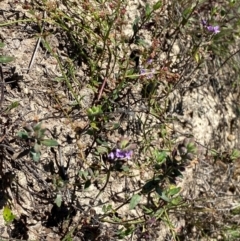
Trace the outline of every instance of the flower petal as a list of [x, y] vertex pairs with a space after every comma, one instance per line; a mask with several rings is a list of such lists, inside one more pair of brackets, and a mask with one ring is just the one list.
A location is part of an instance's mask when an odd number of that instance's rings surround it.
[[115, 159], [115, 153], [114, 152], [110, 152], [108, 155], [108, 158], [112, 160]]

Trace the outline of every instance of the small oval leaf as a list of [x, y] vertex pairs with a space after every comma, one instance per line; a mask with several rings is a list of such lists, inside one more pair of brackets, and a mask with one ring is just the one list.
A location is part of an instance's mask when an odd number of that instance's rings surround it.
[[58, 207], [61, 207], [62, 201], [62, 195], [61, 194], [57, 194], [55, 201], [54, 201]]
[[11, 209], [7, 206], [5, 206], [3, 210], [3, 217], [6, 224], [9, 224], [14, 220], [16, 216], [12, 213]]
[[167, 197], [165, 192], [160, 189], [160, 187], [156, 187], [156, 189], [155, 189], [157, 193], [161, 199], [167, 202], [170, 202], [170, 199]]
[[45, 146], [51, 147], [54, 146], [58, 146], [59, 145], [57, 141], [53, 139], [44, 139], [46, 140], [41, 140], [41, 144]]
[[8, 63], [14, 60], [16, 58], [9, 56], [0, 56], [0, 63]]
[[153, 9], [156, 10], [160, 8], [162, 6], [162, 2], [160, 1], [159, 1], [153, 5]]
[[18, 137], [20, 137], [22, 139], [26, 140], [30, 137], [28, 137], [28, 133], [25, 131], [20, 131], [17, 133]]
[[19, 106], [19, 102], [18, 101], [14, 101], [16, 102], [13, 102], [7, 107], [6, 112], [8, 112], [15, 108]]
[[169, 189], [171, 190], [168, 190], [168, 195], [173, 196], [180, 192], [181, 188], [179, 187], [174, 187], [174, 186]]
[[36, 153], [40, 153], [41, 149], [41, 145], [40, 145], [37, 143], [36, 142], [33, 148], [33, 151]]
[[41, 130], [42, 126], [41, 128], [42, 124], [40, 121], [38, 124], [36, 124], [33, 128], [35, 132], [36, 130], [36, 132], [40, 130]]
[[91, 186], [91, 180], [87, 180], [84, 185], [84, 189], [86, 189]]
[[98, 154], [103, 154], [108, 153], [108, 148], [107, 148], [103, 146], [98, 146], [97, 149]]
[[145, 10], [145, 16], [148, 18], [149, 17], [151, 13], [151, 9], [149, 4], [147, 2]]
[[129, 206], [129, 208], [130, 210], [135, 208], [137, 206], [141, 199], [141, 196], [137, 194], [134, 194], [131, 199]]
[[40, 159], [40, 155], [42, 155], [38, 152], [32, 151], [30, 151], [30, 155], [32, 159], [36, 162], [38, 162]]

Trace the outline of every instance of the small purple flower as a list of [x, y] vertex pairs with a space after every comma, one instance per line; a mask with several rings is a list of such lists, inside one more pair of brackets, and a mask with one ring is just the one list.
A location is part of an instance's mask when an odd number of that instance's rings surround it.
[[202, 24], [204, 27], [207, 26], [207, 21], [205, 20], [201, 20]]
[[141, 68], [140, 69], [140, 75], [142, 76], [146, 76], [147, 79], [149, 79], [153, 78], [155, 71], [155, 69], [152, 69], [150, 72], [145, 69]]
[[146, 70], [142, 68], [140, 68], [140, 75], [144, 75], [146, 72]]
[[150, 79], [154, 77], [155, 69], [152, 69], [151, 72], [149, 72], [148, 76], [147, 74], [147, 79]]
[[127, 160], [131, 159], [133, 152], [132, 150], [125, 150], [117, 149], [109, 153], [108, 157], [110, 157], [108, 158], [112, 160], [117, 159], [129, 159]]
[[117, 158], [121, 159], [125, 157], [125, 152], [123, 150], [117, 149], [116, 148], [115, 154]]
[[207, 26], [208, 31], [213, 32], [215, 34], [216, 34], [220, 32], [220, 27], [218, 26], [214, 26], [208, 25], [210, 26]]
[[110, 152], [108, 156], [112, 161], [115, 157], [115, 153], [113, 152], [112, 152], [111, 153]]
[[153, 59], [148, 59], [147, 64], [151, 64], [153, 61]]
[[202, 25], [210, 32], [211, 32], [215, 34], [219, 33], [220, 32], [220, 28], [221, 27], [217, 26], [208, 25], [206, 20], [201, 20]]

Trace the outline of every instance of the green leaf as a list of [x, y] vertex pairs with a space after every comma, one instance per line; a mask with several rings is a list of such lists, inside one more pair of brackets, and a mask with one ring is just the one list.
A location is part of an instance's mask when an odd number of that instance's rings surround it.
[[108, 144], [108, 142], [104, 141], [99, 138], [97, 138], [96, 141], [97, 143], [103, 146], [107, 146]]
[[160, 197], [162, 199], [167, 202], [170, 202], [170, 199], [167, 197], [165, 192], [163, 191], [158, 187], [155, 188], [157, 189], [155, 189], [157, 193]]
[[41, 122], [37, 124], [33, 127], [34, 131], [39, 131], [41, 128], [42, 123]]
[[173, 205], [179, 205], [182, 201], [182, 197], [181, 196], [177, 196], [177, 197], [172, 199], [171, 202]]
[[50, 147], [57, 146], [59, 145], [57, 141], [53, 139], [44, 139], [46, 140], [41, 140], [41, 143], [42, 145]]
[[148, 3], [146, 4], [145, 13], [146, 17], [149, 18], [151, 13], [151, 9], [149, 4]]
[[210, 152], [212, 156], [217, 157], [218, 155], [218, 151], [214, 149], [211, 149]]
[[89, 119], [92, 120], [95, 118], [93, 117], [103, 113], [102, 109], [100, 108], [103, 108], [99, 105], [97, 106], [93, 106], [93, 107], [88, 109], [87, 112]]
[[159, 1], [153, 5], [153, 10], [157, 10], [158, 9], [162, 6], [162, 2], [160, 1]]
[[229, 241], [231, 240], [233, 241], [238, 239], [236, 238], [240, 238], [240, 232], [239, 227], [234, 225], [234, 226], [224, 231], [226, 232], [223, 233], [227, 233], [225, 235], [227, 236]]
[[15, 101], [16, 102], [12, 102], [6, 109], [6, 112], [8, 112], [15, 108], [19, 106], [19, 102]]
[[120, 149], [122, 149], [126, 148], [127, 144], [128, 146], [129, 140], [125, 138], [126, 139], [121, 140], [120, 143]]
[[144, 211], [144, 213], [149, 214], [153, 212], [153, 210], [152, 209], [148, 209], [148, 208], [144, 206], [142, 207]]
[[5, 206], [3, 210], [3, 216], [4, 220], [7, 225], [9, 224], [14, 220], [16, 216], [12, 213], [11, 209], [7, 206]]
[[57, 206], [60, 207], [61, 207], [62, 201], [62, 195], [61, 194], [57, 194], [56, 198], [54, 202], [54, 204], [55, 202]]
[[37, 143], [36, 142], [33, 148], [33, 152], [38, 153], [40, 153], [41, 149], [41, 145], [40, 145]]
[[87, 180], [84, 185], [84, 189], [88, 189], [86, 188], [90, 187], [91, 183], [91, 180]]
[[151, 180], [145, 183], [142, 189], [142, 191], [145, 195], [146, 194], [150, 192], [156, 187], [157, 187], [157, 186], [159, 182], [159, 181], [154, 179], [152, 180]]
[[240, 213], [240, 206], [235, 208], [231, 210], [230, 209], [230, 213], [234, 215], [239, 215]]
[[126, 71], [125, 79], [126, 78], [133, 79], [135, 79], [139, 78], [139, 73], [136, 73], [134, 69], [130, 69]]
[[139, 28], [139, 23], [140, 19], [137, 15], [133, 23], [133, 26], [132, 26], [134, 34], [136, 34]]
[[182, 25], [183, 26], [187, 24], [188, 20], [189, 17], [192, 11], [192, 10], [191, 6], [190, 8], [188, 8], [183, 11], [182, 18], [183, 18], [181, 23]]
[[130, 171], [130, 168], [128, 166], [124, 165], [120, 168], [125, 172], [126, 172], [126, 173]]
[[0, 42], [0, 48], [3, 48], [5, 45], [3, 42]]
[[96, 130], [100, 130], [99, 129], [97, 126], [96, 122], [91, 122], [90, 125], [92, 128], [92, 129]]
[[40, 154], [41, 156], [40, 152], [36, 152], [32, 149], [30, 152], [30, 157], [34, 160], [32, 161], [38, 162], [40, 159]]
[[156, 159], [156, 161], [159, 163], [157, 164], [161, 164], [165, 162], [167, 157], [167, 152], [165, 151], [160, 151], [156, 150], [154, 151], [154, 155]]
[[172, 196], [178, 193], [180, 193], [178, 192], [182, 189], [179, 187], [174, 186], [170, 187], [171, 188], [167, 191], [168, 195], [168, 196]]
[[16, 58], [9, 56], [0, 56], [0, 63], [8, 63], [14, 60]]
[[230, 156], [232, 160], [235, 160], [240, 157], [240, 153], [239, 150], [235, 149], [234, 149], [231, 154], [231, 156]]
[[190, 7], [188, 8], [186, 8], [183, 12], [182, 17], [183, 15], [183, 18], [187, 19], [190, 14], [191, 14], [192, 10], [192, 8]]
[[200, 61], [200, 57], [201, 59], [199, 52], [197, 50], [194, 54], [194, 58], [197, 63], [201, 62]]
[[58, 82], [63, 82], [64, 81], [64, 77], [60, 76], [62, 77], [56, 77], [52, 80]]
[[229, 4], [235, 4], [236, 2], [236, 0], [229, 0]]
[[54, 181], [54, 185], [55, 184], [57, 188], [63, 188], [65, 184], [61, 177], [57, 177]]
[[187, 148], [187, 152], [190, 153], [196, 153], [196, 147], [194, 143], [188, 143]]
[[88, 172], [86, 171], [79, 171], [79, 175], [82, 179], [87, 180], [88, 174]]
[[21, 131], [17, 133], [17, 136], [20, 137], [20, 138], [25, 140], [29, 138], [28, 135], [29, 134], [25, 131]]
[[101, 154], [108, 153], [108, 148], [107, 148], [103, 146], [98, 146], [97, 149], [98, 154]]
[[161, 218], [164, 213], [165, 213], [165, 209], [163, 208], [161, 208], [157, 210], [154, 212], [154, 217], [158, 218], [157, 219]]
[[39, 140], [43, 139], [43, 138], [45, 134], [46, 129], [42, 128], [44, 129], [40, 129], [36, 131], [35, 132], [35, 137]]
[[104, 213], [109, 213], [107, 212], [112, 211], [112, 205], [103, 205], [102, 209]]
[[129, 206], [130, 211], [131, 210], [135, 208], [137, 206], [141, 199], [141, 196], [137, 194], [134, 194], [131, 199]]
[[122, 228], [117, 231], [118, 239], [124, 239], [124, 238], [132, 233], [133, 233], [134, 229], [135, 230], [134, 226], [129, 226], [131, 227], [124, 229], [126, 228]]

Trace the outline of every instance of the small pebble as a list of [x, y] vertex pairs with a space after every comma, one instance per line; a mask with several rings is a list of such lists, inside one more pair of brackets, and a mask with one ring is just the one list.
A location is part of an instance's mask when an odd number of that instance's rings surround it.
[[235, 136], [230, 134], [229, 136], [228, 134], [227, 140], [230, 142], [234, 141], [236, 138]]

